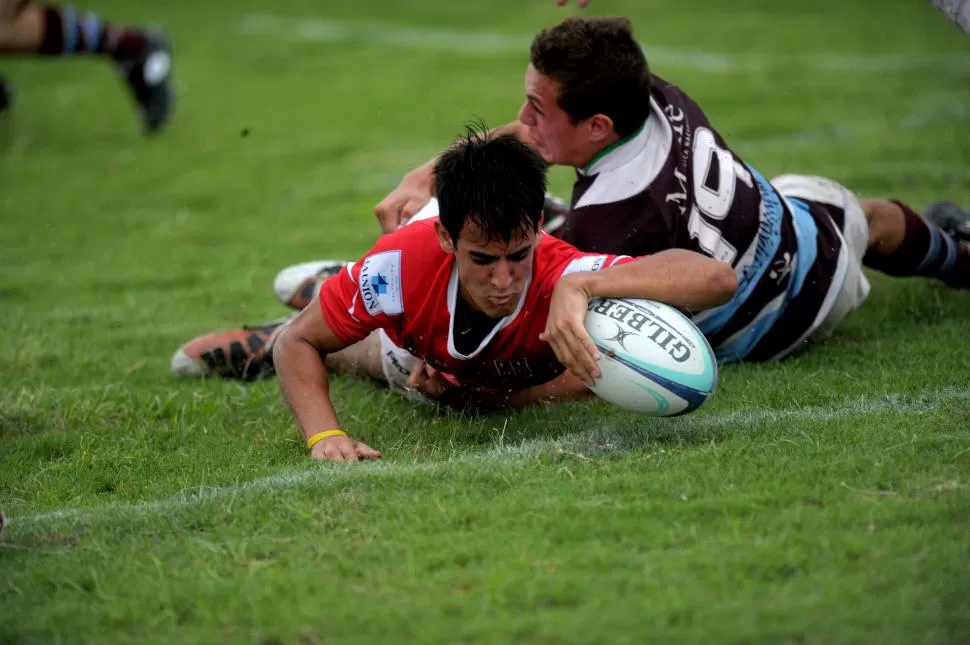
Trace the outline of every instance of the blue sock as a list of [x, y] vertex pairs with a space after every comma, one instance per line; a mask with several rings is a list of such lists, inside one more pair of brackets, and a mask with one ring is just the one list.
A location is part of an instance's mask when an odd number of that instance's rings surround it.
[[145, 36], [138, 30], [115, 27], [92, 12], [80, 12], [70, 5], [44, 5], [45, 33], [38, 54], [54, 56], [65, 56], [89, 54], [106, 54], [118, 59], [130, 58], [139, 55], [146, 45]]

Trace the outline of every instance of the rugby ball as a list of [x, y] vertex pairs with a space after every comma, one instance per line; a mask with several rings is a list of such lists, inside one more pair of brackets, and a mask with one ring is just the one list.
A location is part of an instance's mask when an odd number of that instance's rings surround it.
[[584, 325], [602, 355], [599, 364], [601, 375], [590, 389], [601, 398], [625, 409], [651, 416], [670, 416], [687, 413], [701, 406], [714, 392], [717, 384], [718, 370], [714, 353], [701, 331], [681, 312], [665, 304], [641, 299], [609, 298], [590, 299]]

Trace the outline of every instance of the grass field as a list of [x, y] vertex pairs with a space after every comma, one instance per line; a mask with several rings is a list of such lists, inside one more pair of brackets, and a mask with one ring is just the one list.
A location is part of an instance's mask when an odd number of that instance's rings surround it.
[[[352, 257], [366, 250], [377, 232], [371, 209], [407, 169], [431, 156], [473, 116], [495, 125], [515, 117], [530, 35], [567, 14], [550, 0], [310, 2], [306, 0], [142, 3], [96, 0], [91, 7], [118, 21], [162, 23], [175, 40], [180, 106], [174, 126], [159, 139], [143, 140], [121, 87], [101, 61], [2, 61], [0, 68], [20, 90], [15, 111], [0, 118], [0, 319], [7, 339], [0, 348], [0, 505], [13, 522], [0, 541], [0, 643], [501, 643], [970, 643], [970, 296], [921, 280], [895, 281], [873, 274], [873, 296], [831, 340], [784, 364], [725, 367], [718, 394], [700, 412], [675, 420], [641, 419], [594, 401], [473, 419], [416, 408], [365, 382], [334, 378], [335, 399], [345, 426], [385, 454], [381, 464], [310, 464], [274, 383], [180, 382], [169, 375], [168, 358], [181, 343], [200, 332], [278, 317], [270, 280], [286, 264], [322, 257]], [[824, 0], [794, 4], [752, 0], [593, 0], [593, 11], [631, 16], [656, 71], [692, 93], [736, 151], [766, 174], [817, 173], [842, 181], [863, 195], [900, 197], [920, 208], [939, 196], [970, 202], [970, 40], [922, 0]], [[560, 168], [552, 179], [563, 193], [571, 176]]]

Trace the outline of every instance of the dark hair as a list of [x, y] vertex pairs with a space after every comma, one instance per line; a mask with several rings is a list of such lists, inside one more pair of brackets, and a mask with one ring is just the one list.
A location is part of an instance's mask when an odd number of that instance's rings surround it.
[[439, 219], [455, 243], [466, 222], [470, 221], [480, 228], [487, 240], [509, 242], [519, 235], [524, 235], [538, 230], [546, 188], [546, 164], [533, 150], [512, 135], [495, 136], [488, 133], [483, 122], [467, 125], [465, 134], [439, 156], [434, 169], [435, 190], [439, 203]]
[[613, 122], [614, 130], [623, 138], [640, 128], [649, 115], [650, 105], [650, 73], [646, 57], [634, 37], [631, 23], [626, 18], [592, 18], [570, 17], [554, 27], [541, 31], [533, 40], [530, 50], [530, 62], [540, 74], [551, 78], [559, 83], [558, 105], [563, 109], [574, 123], [598, 114], [607, 115]]

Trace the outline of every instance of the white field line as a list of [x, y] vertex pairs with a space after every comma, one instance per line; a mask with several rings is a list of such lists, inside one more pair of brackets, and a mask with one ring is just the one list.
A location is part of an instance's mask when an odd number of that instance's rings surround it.
[[481, 453], [458, 456], [444, 461], [415, 463], [399, 462], [383, 462], [349, 465], [320, 465], [228, 486], [199, 486], [159, 500], [135, 503], [119, 503], [76, 509], [71, 508], [12, 518], [12, 530], [16, 532], [16, 526], [47, 526], [107, 520], [139, 519], [206, 503], [233, 499], [248, 492], [283, 492], [306, 483], [321, 482], [336, 484], [369, 478], [432, 473], [457, 465], [490, 464], [498, 466], [512, 466], [523, 463], [541, 453], [559, 449], [579, 452], [600, 453], [622, 450], [641, 442], [638, 438], [724, 428], [747, 428], [753, 426], [801, 421], [823, 421], [864, 417], [868, 415], [889, 412], [918, 414], [936, 411], [948, 403], [970, 401], [970, 390], [951, 389], [919, 395], [885, 395], [861, 397], [836, 407], [809, 407], [784, 410], [743, 410], [715, 416], [689, 415], [673, 419], [646, 422], [642, 429], [595, 428], [556, 439], [530, 440], [514, 446], [500, 445]]
[[[243, 34], [286, 40], [339, 44], [355, 43], [408, 49], [473, 55], [516, 54], [526, 57], [533, 34], [407, 26], [372, 22], [354, 22], [316, 18], [298, 18], [267, 14], [248, 14], [243, 16], [240, 29]], [[970, 71], [970, 55], [882, 55], [799, 53], [783, 54], [729, 53], [642, 44], [649, 61], [658, 68], [669, 67], [685, 68], [716, 72], [760, 71], [767, 69], [811, 69], [836, 72], [865, 73], [901, 72], [932, 69], [962, 72]]]

